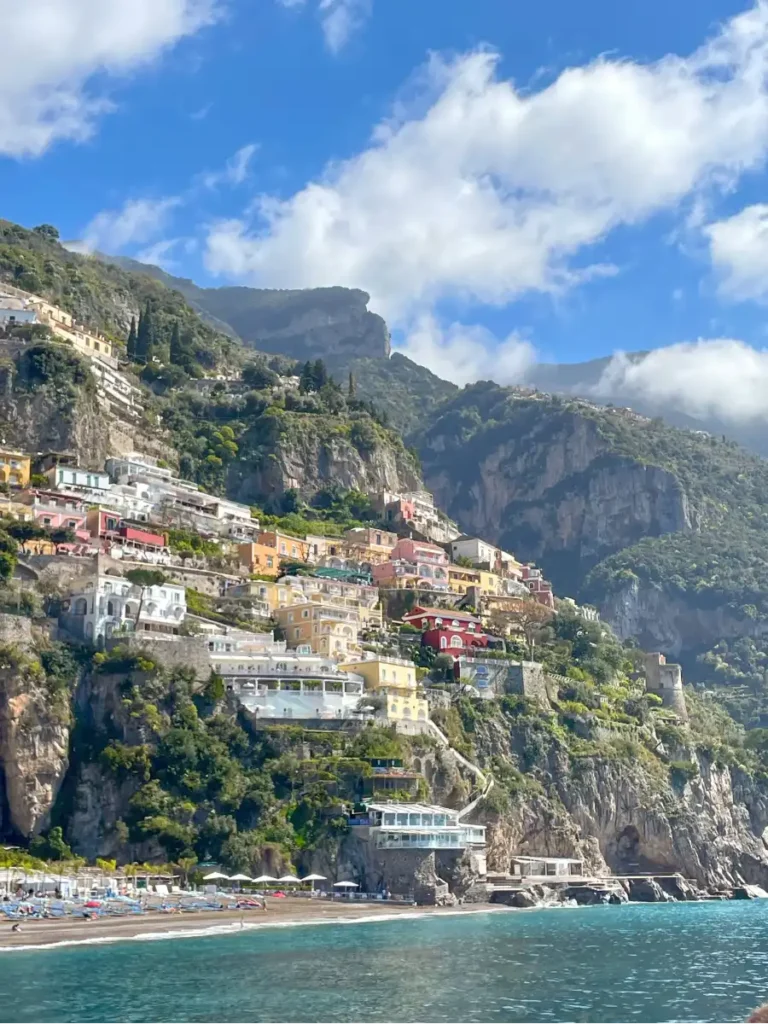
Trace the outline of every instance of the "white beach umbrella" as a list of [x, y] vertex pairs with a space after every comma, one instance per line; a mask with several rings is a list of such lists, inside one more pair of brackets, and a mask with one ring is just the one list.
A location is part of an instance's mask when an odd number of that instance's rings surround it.
[[300, 879], [294, 875], [288, 874], [277, 879], [278, 882], [288, 884], [300, 884]]
[[229, 876], [225, 874], [218, 872], [211, 872], [203, 877], [203, 881], [225, 880], [229, 880]]
[[343, 880], [332, 884], [335, 886], [333, 887], [344, 888], [357, 888], [359, 884], [348, 880]]
[[244, 874], [237, 874], [230, 876], [229, 880], [234, 881], [246, 881], [250, 882], [254, 880], [250, 878], [251, 877]]
[[303, 882], [310, 881], [311, 885], [311, 891], [314, 891], [314, 882], [317, 881], [326, 880], [326, 876], [324, 876], [317, 874], [309, 874], [301, 880]]
[[253, 879], [254, 883], [261, 884], [259, 883], [275, 882], [279, 880], [272, 876], [265, 875], [261, 875]]

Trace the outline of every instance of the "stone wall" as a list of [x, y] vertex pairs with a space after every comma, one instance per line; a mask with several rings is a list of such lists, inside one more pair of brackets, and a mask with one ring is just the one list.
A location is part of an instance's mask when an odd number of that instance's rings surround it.
[[509, 692], [528, 697], [544, 705], [549, 706], [551, 684], [542, 665], [534, 662], [521, 662], [521, 663], [509, 666], [507, 681]]
[[657, 652], [645, 654], [646, 688], [647, 692], [655, 694], [661, 699], [664, 706], [670, 708], [684, 721], [688, 720], [687, 708], [683, 691], [682, 672], [680, 665], [667, 663], [664, 655]]
[[207, 680], [211, 671], [211, 663], [207, 645], [208, 641], [206, 637], [179, 637], [163, 639], [149, 635], [113, 638], [108, 642], [107, 647], [126, 646], [131, 650], [146, 652], [154, 660], [165, 668], [189, 667], [194, 669], [198, 680], [203, 681]]

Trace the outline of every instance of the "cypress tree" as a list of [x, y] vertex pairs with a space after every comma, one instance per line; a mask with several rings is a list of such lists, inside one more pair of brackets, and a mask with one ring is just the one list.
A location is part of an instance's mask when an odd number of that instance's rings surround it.
[[317, 359], [312, 368], [312, 372], [315, 388], [318, 391], [327, 383], [328, 379], [327, 371], [324, 363], [321, 359]]
[[181, 358], [181, 344], [179, 323], [176, 319], [173, 324], [170, 343], [169, 358], [170, 363], [178, 365]]
[[308, 360], [303, 366], [300, 378], [299, 387], [300, 393], [305, 394], [316, 389], [314, 370], [312, 363]]
[[138, 361], [148, 362], [151, 357], [152, 348], [154, 340], [154, 327], [150, 303], [147, 301], [143, 314], [140, 318], [137, 334], [136, 343], [136, 356]]
[[136, 318], [132, 316], [129, 333], [126, 345], [126, 353], [129, 360], [131, 361], [135, 360], [137, 335], [136, 322]]

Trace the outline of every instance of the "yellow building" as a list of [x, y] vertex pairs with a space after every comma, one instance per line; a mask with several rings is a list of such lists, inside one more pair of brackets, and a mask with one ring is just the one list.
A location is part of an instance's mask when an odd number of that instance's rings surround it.
[[479, 570], [479, 584], [481, 592], [484, 596], [498, 596], [503, 594], [503, 582], [501, 577], [495, 573], [490, 572], [483, 570]]
[[20, 488], [28, 486], [30, 481], [31, 467], [31, 456], [11, 450], [0, 450], [0, 483]]
[[480, 571], [476, 569], [450, 564], [448, 570], [449, 589], [454, 593], [465, 594], [470, 587], [480, 587]]
[[274, 616], [284, 632], [289, 647], [309, 646], [312, 652], [344, 659], [356, 655], [359, 650], [358, 642], [359, 620], [355, 611], [320, 602], [308, 601], [303, 603], [275, 609]]
[[401, 722], [426, 722], [429, 718], [428, 702], [417, 694], [416, 668], [413, 662], [402, 659], [380, 656], [367, 659], [349, 659], [343, 662], [340, 667], [364, 677], [366, 692], [376, 693], [386, 698], [386, 716], [388, 721], [394, 724]]
[[384, 688], [391, 688], [395, 690], [416, 690], [416, 669], [414, 663], [405, 659], [391, 658], [379, 656], [368, 659], [357, 659], [344, 662], [341, 668], [362, 675], [366, 682], [366, 689], [377, 690]]
[[70, 342], [78, 351], [87, 356], [96, 356], [110, 362], [114, 360], [113, 344], [109, 339], [78, 324], [70, 314], [40, 298], [33, 297], [29, 304], [36, 312], [40, 321], [48, 326], [56, 336]]

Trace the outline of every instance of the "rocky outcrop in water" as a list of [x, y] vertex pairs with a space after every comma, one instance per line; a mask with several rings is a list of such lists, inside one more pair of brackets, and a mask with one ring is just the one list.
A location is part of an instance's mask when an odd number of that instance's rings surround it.
[[[512, 855], [572, 856], [583, 859], [588, 872], [679, 874], [707, 887], [768, 883], [768, 847], [763, 837], [768, 827], [768, 790], [762, 782], [736, 768], [721, 767], [691, 748], [674, 751], [674, 757], [687, 760], [698, 769], [684, 784], [672, 785], [664, 767], [646, 759], [593, 756], [570, 758], [553, 743], [533, 770], [544, 786], [515, 794], [503, 810], [477, 809], [489, 825], [488, 870], [508, 871]], [[480, 765], [501, 757], [516, 764], [520, 739], [498, 719], [479, 726], [476, 742]]]

